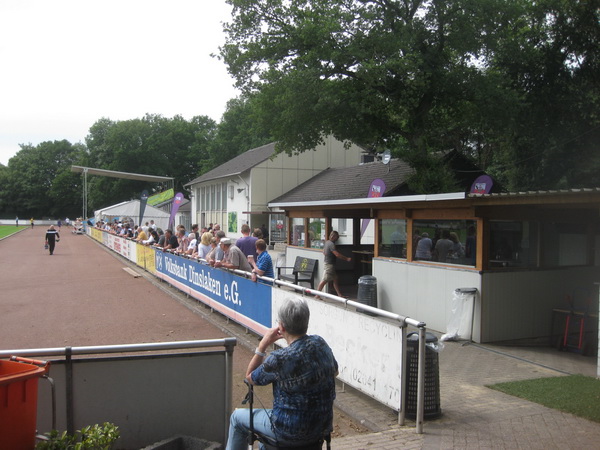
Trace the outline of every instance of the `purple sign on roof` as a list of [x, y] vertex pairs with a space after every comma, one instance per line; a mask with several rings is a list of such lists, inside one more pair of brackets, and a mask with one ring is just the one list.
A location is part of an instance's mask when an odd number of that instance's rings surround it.
[[491, 190], [493, 185], [493, 181], [491, 177], [487, 175], [481, 175], [474, 181], [471, 187], [470, 192], [472, 194], [489, 194]]
[[[373, 180], [370, 186], [367, 198], [373, 198], [382, 197], [385, 192], [386, 188], [386, 183], [382, 180], [377, 178]], [[363, 236], [368, 226], [370, 219], [363, 219], [361, 229], [361, 237]]]

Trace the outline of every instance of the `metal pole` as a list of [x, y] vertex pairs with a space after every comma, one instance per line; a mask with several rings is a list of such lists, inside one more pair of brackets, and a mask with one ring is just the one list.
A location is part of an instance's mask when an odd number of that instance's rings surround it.
[[87, 217], [87, 198], [88, 194], [87, 183], [87, 175], [88, 169], [84, 167], [83, 172], [84, 177], [83, 182], [83, 210], [82, 219], [85, 221]]
[[236, 340], [231, 338], [226, 338], [226, 342], [225, 346], [226, 350], [225, 355], [225, 387], [226, 391], [225, 396], [225, 415], [224, 420], [226, 425], [224, 431], [223, 442], [227, 442], [230, 422], [229, 417], [230, 413], [232, 410], [232, 395], [233, 375], [232, 377], [233, 369], [233, 348], [236, 344]]
[[419, 327], [419, 341], [418, 372], [417, 401], [416, 426], [416, 430], [417, 434], [423, 434], [424, 407], [424, 394], [425, 382], [424, 378], [425, 372], [425, 353], [426, 331], [424, 327]]
[[401, 401], [398, 420], [399, 425], [402, 426], [405, 424], [406, 410], [406, 398], [407, 392], [406, 388], [408, 373], [408, 365], [406, 364], [407, 348], [407, 327], [402, 327], [401, 355], [401, 370], [400, 403]]

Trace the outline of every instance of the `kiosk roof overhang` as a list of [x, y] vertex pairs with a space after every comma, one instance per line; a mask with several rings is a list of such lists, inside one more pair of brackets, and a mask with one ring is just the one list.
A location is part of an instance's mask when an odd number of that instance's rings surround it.
[[131, 173], [108, 170], [102, 169], [71, 165], [71, 171], [81, 173], [87, 172], [88, 175], [96, 175], [108, 177], [118, 178], [142, 181], [157, 182], [173, 181], [175, 179], [172, 177], [168, 177], [151, 175]]
[[285, 209], [292, 208], [315, 207], [323, 207], [356, 206], [385, 205], [383, 204], [400, 203], [425, 202], [451, 200], [461, 200], [466, 198], [466, 194], [462, 191], [457, 193], [428, 194], [400, 196], [361, 198], [319, 201], [319, 200], [314, 201], [270, 203], [267, 205], [271, 208], [278, 208]]

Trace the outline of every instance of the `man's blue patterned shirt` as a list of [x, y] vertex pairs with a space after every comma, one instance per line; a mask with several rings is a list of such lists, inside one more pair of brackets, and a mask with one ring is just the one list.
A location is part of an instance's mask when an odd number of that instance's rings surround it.
[[272, 424], [278, 438], [291, 442], [306, 442], [318, 440], [324, 433], [332, 430], [333, 410], [333, 402], [335, 398], [335, 377], [339, 368], [331, 349], [322, 337], [315, 335], [306, 335], [294, 341], [289, 347], [276, 350], [267, 357], [263, 364], [252, 373], [252, 379], [256, 385], [273, 384], [273, 407]]

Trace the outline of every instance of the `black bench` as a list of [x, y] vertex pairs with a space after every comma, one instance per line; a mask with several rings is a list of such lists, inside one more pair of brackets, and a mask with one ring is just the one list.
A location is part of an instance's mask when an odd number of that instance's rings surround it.
[[[318, 260], [297, 256], [293, 267], [277, 267], [278, 275], [278, 279], [298, 284], [301, 282], [310, 283], [311, 289], [314, 289], [314, 281], [317, 269]], [[292, 269], [292, 274], [281, 273], [281, 269]]]

